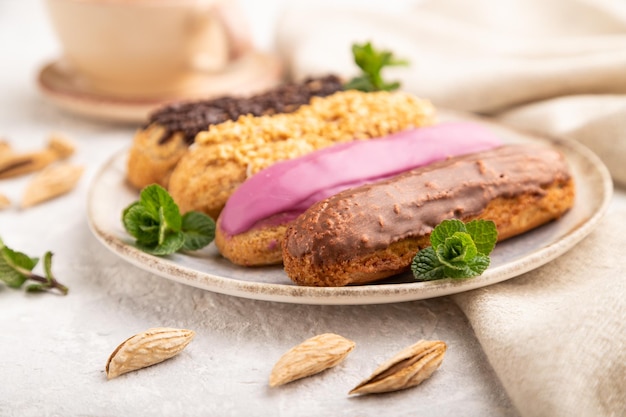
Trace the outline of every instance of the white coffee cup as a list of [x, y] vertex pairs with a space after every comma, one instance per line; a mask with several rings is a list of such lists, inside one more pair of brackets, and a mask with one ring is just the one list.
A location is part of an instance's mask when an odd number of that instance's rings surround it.
[[51, 21], [61, 43], [65, 62], [96, 91], [113, 96], [146, 98], [164, 96], [173, 93], [192, 74], [199, 72], [213, 73], [226, 70], [229, 64], [250, 50], [252, 43], [249, 37], [249, 29], [235, 0], [46, 0]]

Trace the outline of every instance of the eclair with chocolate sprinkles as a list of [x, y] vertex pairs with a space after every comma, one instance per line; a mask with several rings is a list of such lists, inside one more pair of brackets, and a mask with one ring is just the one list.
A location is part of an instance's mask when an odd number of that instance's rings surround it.
[[273, 89], [256, 95], [245, 97], [226, 96], [213, 99], [177, 103], [166, 106], [154, 112], [150, 117], [146, 125], [136, 132], [128, 157], [127, 170], [127, 178], [129, 183], [138, 189], [154, 183], [167, 187], [171, 173], [179, 161], [187, 152], [190, 145], [194, 143], [196, 135], [214, 125], [230, 120], [235, 120], [244, 115], [258, 116], [293, 112], [302, 105], [309, 103], [311, 98], [318, 96], [322, 97], [342, 90], [342, 81], [332, 74], [324, 77], [309, 78], [299, 83], [285, 83]]

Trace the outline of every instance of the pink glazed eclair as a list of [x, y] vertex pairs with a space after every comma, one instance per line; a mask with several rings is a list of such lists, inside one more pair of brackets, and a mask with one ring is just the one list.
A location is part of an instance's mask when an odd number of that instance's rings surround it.
[[293, 159], [277, 163], [259, 172], [242, 183], [228, 200], [217, 221], [215, 244], [221, 254], [235, 264], [247, 266], [278, 264], [282, 262], [282, 252], [281, 245], [288, 226], [312, 205], [344, 190], [386, 179], [410, 170], [452, 157], [484, 151], [501, 146], [501, 140], [489, 130], [476, 123], [464, 122], [449, 122], [427, 127], [415, 128], [381, 138], [339, 144]]

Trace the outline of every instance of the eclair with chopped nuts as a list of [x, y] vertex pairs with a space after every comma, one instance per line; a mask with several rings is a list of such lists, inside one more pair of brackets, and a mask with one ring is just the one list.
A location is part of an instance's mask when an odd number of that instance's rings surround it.
[[139, 189], [154, 183], [167, 187], [171, 173], [179, 161], [193, 143], [197, 134], [202, 131], [207, 130], [209, 126], [231, 120], [237, 120], [240, 116], [247, 115], [259, 116], [280, 113], [288, 113], [309, 102], [312, 97], [329, 95], [342, 89], [342, 81], [332, 74], [324, 77], [309, 78], [301, 82], [286, 83], [259, 94], [243, 97], [226, 96], [208, 100], [201, 100], [171, 104], [160, 109], [151, 114], [146, 125], [136, 132], [129, 154], [127, 165], [127, 178], [129, 183]]
[[313, 204], [345, 189], [382, 180], [409, 170], [454, 156], [493, 149], [503, 143], [494, 133], [478, 124], [467, 122], [450, 122], [427, 127], [415, 128], [381, 138], [343, 143], [322, 149], [300, 157], [277, 163], [261, 171], [244, 182], [228, 200], [217, 221], [215, 244], [221, 254], [235, 264], [253, 266], [282, 263], [281, 245], [287, 225]]
[[338, 143], [381, 137], [408, 129], [433, 124], [435, 119], [435, 109], [430, 102], [403, 92], [373, 92], [367, 93], [352, 90], [338, 92], [324, 98], [312, 97], [310, 104], [304, 105], [292, 113], [257, 117], [249, 115], [240, 117], [237, 121], [229, 121], [215, 125], [197, 135], [195, 146], [181, 158], [170, 178], [168, 190], [183, 212], [194, 210], [203, 212], [216, 219], [231, 195], [247, 178], [279, 161], [295, 158]]
[[430, 245], [429, 235], [442, 220], [455, 218], [464, 221], [483, 219], [495, 221], [499, 241], [525, 232], [560, 217], [573, 205], [575, 192], [574, 181], [564, 156], [552, 147], [535, 144], [502, 146], [488, 151], [455, 157], [418, 168], [385, 180], [343, 191], [315, 204], [288, 226], [282, 244], [284, 268], [291, 280], [300, 285], [315, 286], [340, 286], [373, 282], [408, 270], [413, 258], [418, 251]]

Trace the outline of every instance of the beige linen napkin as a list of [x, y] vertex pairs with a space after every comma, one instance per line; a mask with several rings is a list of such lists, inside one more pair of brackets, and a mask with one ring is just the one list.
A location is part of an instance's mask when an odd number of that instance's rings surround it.
[[[386, 78], [402, 80], [404, 89], [431, 100], [439, 107], [479, 113], [520, 128], [582, 141], [604, 160], [617, 184], [626, 184], [626, 2], [593, 0], [434, 0], [403, 4], [392, 12], [379, 5], [374, 11], [361, 7], [293, 7], [282, 16], [277, 29], [277, 45], [294, 77], [333, 72], [349, 77], [356, 73], [350, 54], [350, 44], [370, 40], [378, 47], [392, 49], [398, 56], [410, 59], [411, 67], [386, 70]], [[542, 268], [510, 281], [453, 297], [468, 317], [488, 357], [522, 416], [626, 416], [626, 259], [620, 252], [626, 237], [626, 212], [615, 213], [604, 219], [598, 229], [568, 253]]]
[[458, 295], [452, 297], [467, 315], [487, 356], [516, 407], [525, 416], [623, 416], [626, 411], [626, 265], [619, 242], [624, 242], [626, 234], [626, 210], [608, 215], [597, 229], [572, 250], [542, 268], [497, 285]]

